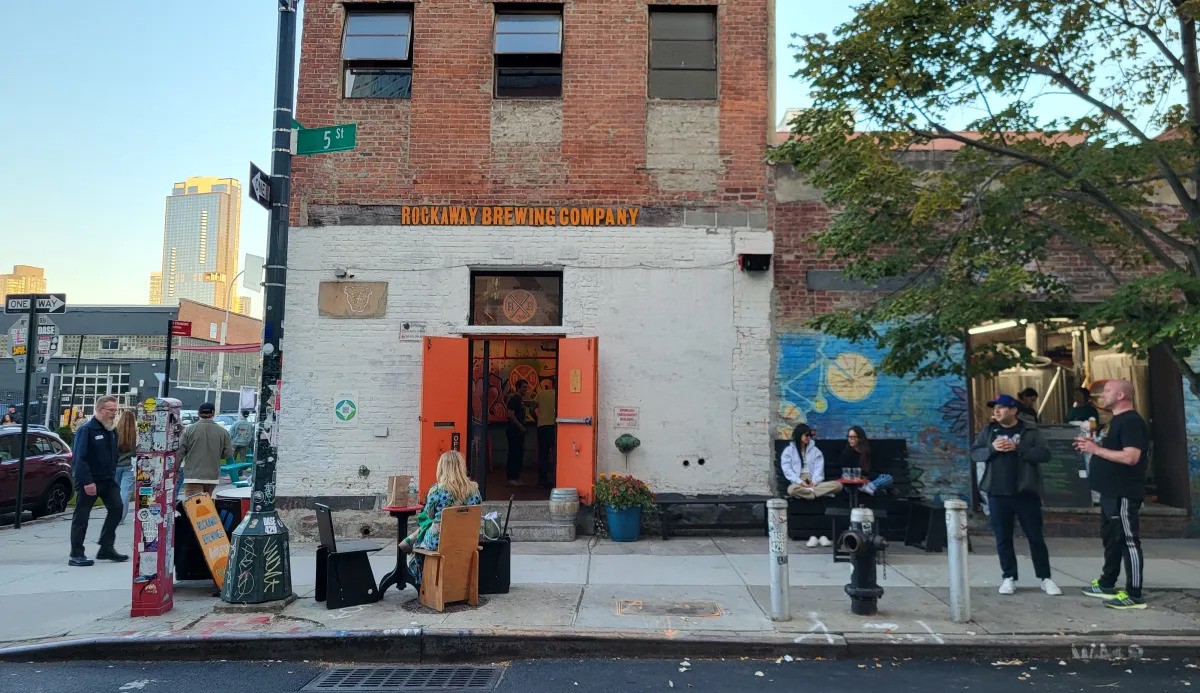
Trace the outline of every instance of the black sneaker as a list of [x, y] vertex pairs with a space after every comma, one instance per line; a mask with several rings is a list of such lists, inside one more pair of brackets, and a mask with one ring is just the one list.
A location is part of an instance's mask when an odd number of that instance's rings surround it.
[[1115, 598], [1104, 602], [1104, 606], [1108, 608], [1124, 610], [1135, 610], [1146, 609], [1148, 605], [1140, 598], [1135, 598], [1130, 596], [1123, 590], [1118, 592]]
[[101, 560], [108, 560], [114, 562], [123, 562], [129, 560], [129, 556], [118, 553], [114, 548], [101, 548], [96, 555], [96, 559]]
[[85, 556], [70, 556], [68, 563], [70, 566], [77, 567], [86, 567], [94, 565], [94, 560], [89, 559]]
[[1102, 587], [1098, 579], [1094, 579], [1090, 586], [1080, 589], [1083, 595], [1100, 598], [1107, 600], [1115, 599], [1118, 595], [1117, 591], [1113, 588]]

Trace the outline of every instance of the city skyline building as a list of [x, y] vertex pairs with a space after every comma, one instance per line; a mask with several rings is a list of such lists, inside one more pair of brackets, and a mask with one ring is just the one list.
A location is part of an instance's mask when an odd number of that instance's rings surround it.
[[237, 179], [203, 176], [197, 176], [175, 183], [165, 205], [161, 277], [161, 304], [176, 305], [185, 298], [223, 309], [232, 301], [230, 285], [237, 273], [237, 259], [240, 245], [241, 187]]
[[0, 299], [12, 294], [43, 293], [47, 291], [47, 285], [44, 268], [30, 265], [14, 265], [12, 273], [0, 274]]
[[155, 272], [151, 272], [150, 276], [149, 305], [161, 305], [163, 300], [162, 288], [163, 284], [163, 275], [160, 270]]

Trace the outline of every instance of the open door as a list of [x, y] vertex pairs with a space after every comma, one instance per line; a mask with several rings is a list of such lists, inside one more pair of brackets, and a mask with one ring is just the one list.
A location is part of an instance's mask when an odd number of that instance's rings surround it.
[[598, 367], [598, 338], [594, 337], [560, 338], [558, 345], [558, 377], [556, 486], [566, 488], [576, 488], [583, 503], [591, 504], [597, 471], [597, 438], [596, 434]]
[[428, 490], [436, 481], [437, 460], [444, 452], [453, 449], [463, 452], [467, 429], [468, 402], [469, 340], [461, 337], [424, 337], [421, 391], [419, 485], [421, 500], [425, 500]]

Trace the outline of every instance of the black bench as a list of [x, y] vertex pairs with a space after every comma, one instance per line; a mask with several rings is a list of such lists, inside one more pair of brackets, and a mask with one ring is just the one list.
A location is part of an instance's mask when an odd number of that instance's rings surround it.
[[[882, 534], [891, 542], [904, 541], [908, 529], [909, 505], [920, 498], [919, 482], [915, 482], [907, 460], [907, 442], [902, 439], [877, 439], [871, 441], [872, 463], [869, 472], [872, 476], [885, 473], [893, 476], [893, 484], [875, 495], [859, 494], [860, 503], [874, 511]], [[782, 473], [781, 458], [790, 441], [777, 439], [774, 443], [774, 468], [778, 495], [788, 501], [788, 533], [790, 539], [802, 541], [811, 536], [832, 532], [830, 539], [836, 541], [836, 536], [849, 527], [849, 505], [845, 495], [841, 493], [808, 501], [787, 497], [786, 492], [789, 483]], [[842, 469], [838, 460], [847, 443], [844, 439], [817, 440], [817, 446], [825, 457], [825, 480], [836, 480], [841, 477]]]
[[[761, 529], [766, 536], [768, 529], [766, 502], [771, 496], [751, 495], [730, 495], [702, 494], [691, 496], [674, 493], [655, 494], [654, 502], [660, 514], [661, 526], [661, 535], [664, 540], [668, 539], [672, 532], [679, 529], [712, 530]], [[689, 505], [712, 506], [718, 521], [710, 522], [688, 522], [681, 525], [677, 524], [680, 508]], [[719, 517], [722, 506], [748, 506], [752, 516], [757, 515], [757, 508], [762, 507], [762, 519], [755, 517], [751, 520], [741, 521], [732, 520], [721, 521]]]

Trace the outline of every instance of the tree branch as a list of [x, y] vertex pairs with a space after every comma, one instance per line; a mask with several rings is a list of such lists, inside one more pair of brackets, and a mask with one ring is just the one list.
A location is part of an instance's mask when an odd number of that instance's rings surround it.
[[1106, 7], [1108, 0], [1099, 0], [1091, 3], [1098, 9], [1120, 23], [1145, 35], [1151, 42], [1167, 59], [1173, 69], [1186, 79], [1186, 72], [1183, 62], [1169, 48], [1158, 34], [1148, 23], [1136, 23], [1129, 17], [1128, 12], [1123, 11], [1123, 16], [1118, 16]]
[[[1161, 230], [1122, 209], [1123, 214], [1119, 218], [1125, 228], [1139, 237], [1142, 244], [1151, 252], [1164, 268], [1182, 272], [1187, 269], [1172, 258], [1153, 241], [1155, 237], [1172, 248], [1187, 255], [1193, 255], [1196, 249], [1170, 236]], [[1093, 196], [1065, 191], [1051, 193], [1051, 196], [1100, 207], [1108, 211], [1112, 211], [1108, 206], [1101, 204]]]
[[1035, 211], [1026, 212], [1043, 223], [1065, 239], [1081, 253], [1090, 258], [1094, 264], [1098, 266], [1108, 279], [1116, 286], [1120, 286], [1122, 282], [1112, 269], [1103, 261], [1093, 248], [1079, 239], [1071, 232], [1056, 222]]
[[[1097, 108], [1103, 113], [1119, 123], [1144, 144], [1149, 145], [1153, 144], [1153, 140], [1123, 113], [1117, 109], [1095, 97], [1069, 76], [1060, 70], [1040, 63], [1026, 63], [1027, 68], [1035, 73], [1048, 77], [1065, 88], [1077, 97]], [[1166, 159], [1159, 155], [1154, 158], [1168, 185], [1172, 190], [1180, 204], [1188, 212], [1189, 218], [1200, 219], [1200, 205], [1188, 193], [1186, 187]]]

